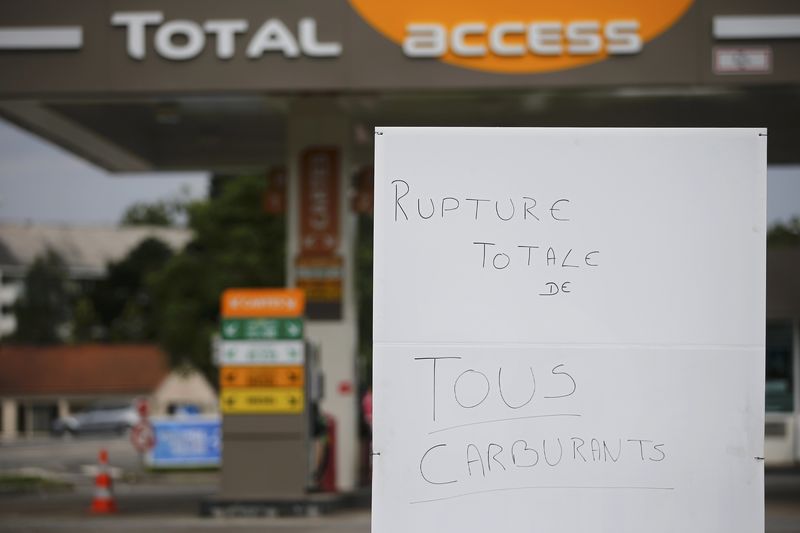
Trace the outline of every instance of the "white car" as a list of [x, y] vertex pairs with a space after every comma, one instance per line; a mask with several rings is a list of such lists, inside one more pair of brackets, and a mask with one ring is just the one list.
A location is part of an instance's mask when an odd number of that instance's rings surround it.
[[130, 404], [97, 404], [85, 410], [66, 417], [60, 418], [54, 421], [51, 429], [53, 434], [60, 435], [67, 433], [75, 435], [89, 433], [112, 432], [120, 434], [124, 433], [139, 422], [140, 417], [135, 407]]

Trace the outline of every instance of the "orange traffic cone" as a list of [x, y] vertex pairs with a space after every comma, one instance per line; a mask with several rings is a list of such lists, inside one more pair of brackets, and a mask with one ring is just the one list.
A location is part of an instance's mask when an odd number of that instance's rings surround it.
[[94, 514], [109, 514], [117, 512], [116, 504], [113, 496], [112, 481], [109, 471], [108, 464], [108, 451], [102, 448], [99, 453], [99, 470], [95, 479], [95, 491], [90, 511]]

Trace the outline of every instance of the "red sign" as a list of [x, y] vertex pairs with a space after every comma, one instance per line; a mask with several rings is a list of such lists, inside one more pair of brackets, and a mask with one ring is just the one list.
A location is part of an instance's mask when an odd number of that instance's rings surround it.
[[301, 252], [324, 255], [336, 251], [339, 241], [339, 151], [335, 148], [311, 148], [302, 153], [300, 168], [300, 246]]
[[149, 406], [146, 398], [138, 398], [135, 402], [135, 406], [138, 414], [141, 420], [146, 420], [149, 414]]
[[135, 403], [136, 409], [141, 420], [131, 428], [130, 437], [131, 442], [138, 453], [143, 453], [151, 449], [155, 446], [155, 435], [154, 430], [148, 419], [149, 411], [149, 406], [146, 398], [138, 398]]
[[373, 192], [374, 186], [374, 171], [371, 165], [361, 169], [355, 176], [355, 194], [352, 201], [352, 208], [354, 212], [362, 214], [370, 214], [373, 212], [374, 196]]
[[143, 420], [135, 425], [131, 430], [130, 437], [131, 442], [138, 453], [143, 453], [151, 449], [155, 446], [155, 435], [153, 427], [147, 420]]
[[351, 381], [347, 380], [339, 381], [338, 387], [338, 391], [340, 395], [347, 395], [351, 393], [353, 389], [353, 385]]
[[268, 184], [263, 199], [263, 205], [265, 213], [274, 214], [283, 214], [286, 210], [286, 172], [282, 166], [271, 171], [268, 176]]

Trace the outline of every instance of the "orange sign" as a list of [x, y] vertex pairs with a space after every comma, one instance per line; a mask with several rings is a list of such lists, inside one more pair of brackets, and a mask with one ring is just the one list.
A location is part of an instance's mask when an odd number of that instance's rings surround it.
[[644, 43], [652, 40], [675, 24], [692, 4], [694, 0], [573, 0], [560, 2], [552, 0], [462, 0], [455, 5], [451, 0], [406, 0], [398, 3], [379, 0], [349, 0], [361, 17], [388, 38], [401, 46], [405, 56], [419, 58], [436, 58], [447, 63], [476, 70], [507, 73], [549, 72], [573, 68], [601, 61], [612, 55], [628, 55], [640, 52]]
[[342, 297], [343, 263], [342, 258], [338, 256], [299, 256], [296, 261], [296, 283], [297, 287], [304, 290], [308, 302], [333, 301], [340, 301]]
[[302, 387], [304, 383], [304, 367], [300, 366], [235, 366], [233, 367], [221, 367], [219, 375], [221, 388], [232, 387]]
[[224, 318], [269, 317], [297, 317], [303, 315], [305, 306], [304, 292], [299, 289], [277, 289], [233, 288], [224, 291], [221, 302], [221, 313]]

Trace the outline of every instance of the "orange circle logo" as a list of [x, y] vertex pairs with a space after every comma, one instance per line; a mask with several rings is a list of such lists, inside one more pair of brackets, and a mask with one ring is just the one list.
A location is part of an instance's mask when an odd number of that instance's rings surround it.
[[396, 3], [383, 0], [348, 0], [361, 17], [390, 40], [401, 45], [406, 57], [437, 58], [447, 63], [476, 70], [505, 73], [534, 73], [569, 69], [600, 61], [614, 55], [629, 55], [639, 53], [644, 44], [667, 30], [686, 12], [694, 0], [571, 0], [567, 1], [517, 0], [464, 0], [455, 4], [450, 0], [404, 0]]

